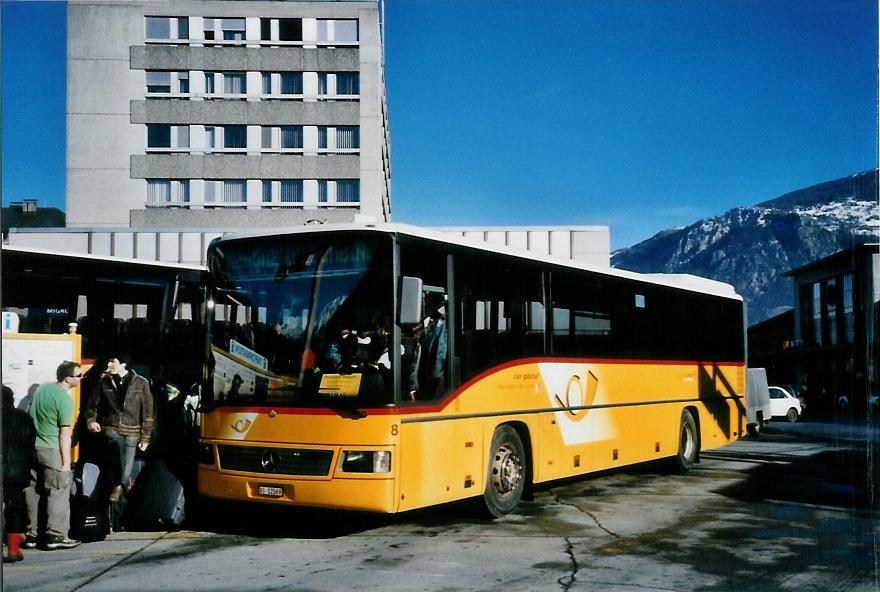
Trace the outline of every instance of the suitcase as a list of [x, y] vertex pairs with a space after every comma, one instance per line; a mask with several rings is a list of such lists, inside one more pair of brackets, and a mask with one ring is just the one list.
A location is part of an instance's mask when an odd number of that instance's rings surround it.
[[105, 500], [105, 496], [101, 496], [100, 477], [100, 469], [96, 464], [89, 462], [79, 462], [76, 466], [71, 484], [70, 538], [85, 542], [104, 541], [110, 529], [110, 521], [109, 508]]
[[179, 530], [185, 518], [185, 499], [183, 484], [171, 471], [162, 458], [157, 458], [145, 466], [138, 477], [130, 494], [126, 510], [125, 525], [127, 530]]

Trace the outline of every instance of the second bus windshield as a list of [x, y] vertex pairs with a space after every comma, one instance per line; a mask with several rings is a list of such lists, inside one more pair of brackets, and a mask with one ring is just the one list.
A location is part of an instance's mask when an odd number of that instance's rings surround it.
[[387, 237], [317, 234], [222, 243], [209, 252], [209, 265], [214, 282], [214, 319], [211, 327], [214, 400], [226, 404], [251, 404], [265, 402], [277, 405], [314, 406], [376, 406], [392, 402], [391, 358], [388, 354], [392, 319], [391, 242]]

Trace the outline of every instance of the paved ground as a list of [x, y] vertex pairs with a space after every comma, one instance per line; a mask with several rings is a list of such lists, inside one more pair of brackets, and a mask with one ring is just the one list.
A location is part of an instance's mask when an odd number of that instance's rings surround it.
[[391, 517], [305, 511], [244, 512], [241, 507], [226, 507], [221, 517], [203, 530], [172, 533], [116, 533], [107, 541], [56, 552], [29, 551], [24, 562], [3, 567], [4, 589], [18, 592], [68, 590], [97, 591], [210, 590], [352, 590], [719, 590], [880, 591], [880, 530], [876, 492], [876, 431], [804, 424], [773, 424], [761, 440], [743, 440], [723, 449], [707, 453], [689, 477], [670, 474], [657, 465], [602, 474], [540, 490], [534, 502], [524, 502], [517, 513], [494, 522], [474, 518], [466, 506], [457, 505]]

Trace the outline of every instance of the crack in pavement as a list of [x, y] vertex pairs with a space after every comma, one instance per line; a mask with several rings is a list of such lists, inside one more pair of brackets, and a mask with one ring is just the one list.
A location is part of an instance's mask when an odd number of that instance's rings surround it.
[[599, 528], [608, 534], [616, 538], [620, 538], [620, 535], [616, 534], [605, 527], [598, 519], [594, 514], [580, 507], [575, 504], [570, 502], [564, 501], [557, 494], [555, 497], [557, 503], [574, 508], [590, 517]]
[[565, 592], [567, 592], [574, 584], [577, 580], [576, 575], [579, 569], [577, 561], [573, 551], [573, 546], [569, 537], [565, 537], [566, 547], [566, 553], [569, 557], [572, 566], [571, 573], [558, 579], [557, 581]]

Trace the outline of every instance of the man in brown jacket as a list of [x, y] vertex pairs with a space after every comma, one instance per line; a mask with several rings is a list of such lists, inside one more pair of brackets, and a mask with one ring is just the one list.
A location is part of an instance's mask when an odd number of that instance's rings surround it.
[[153, 419], [153, 401], [149, 383], [146, 379], [127, 367], [129, 361], [126, 355], [109, 359], [107, 373], [89, 395], [86, 411], [86, 424], [89, 431], [100, 435], [103, 440], [109, 461], [108, 480], [113, 487], [108, 501], [115, 502], [121, 498], [124, 488], [128, 488], [136, 450], [145, 451], [149, 445]]

